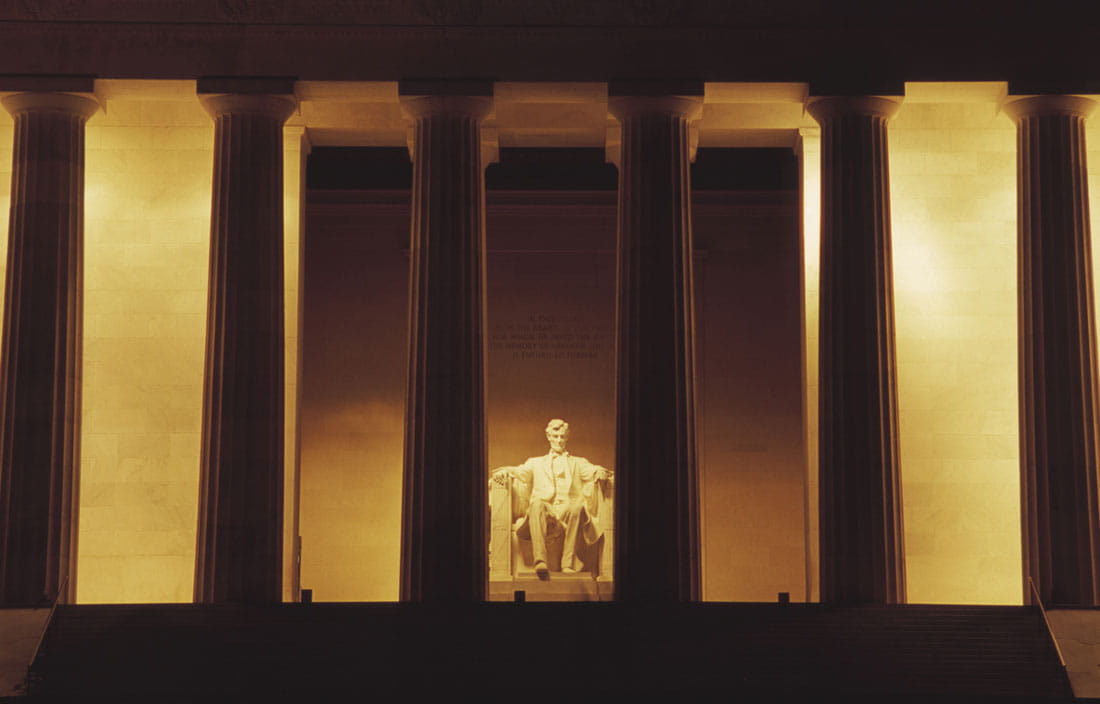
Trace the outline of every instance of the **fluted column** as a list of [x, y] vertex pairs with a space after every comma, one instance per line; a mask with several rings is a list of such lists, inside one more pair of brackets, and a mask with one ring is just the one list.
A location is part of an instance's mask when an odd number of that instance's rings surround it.
[[1018, 125], [1018, 253], [1020, 452], [1024, 576], [1032, 578], [1045, 604], [1100, 605], [1100, 517], [1097, 482], [1097, 368], [1084, 121], [1096, 104], [1089, 99], [1067, 96], [1043, 96], [1017, 100], [1004, 107]]
[[855, 603], [899, 603], [905, 600], [901, 491], [899, 474], [889, 194], [886, 121], [898, 108], [894, 101], [869, 97], [839, 97], [815, 99], [807, 108], [821, 126], [821, 188], [819, 468], [821, 599], [826, 602]]
[[0, 604], [27, 604], [59, 596], [62, 601], [71, 601], [75, 591], [78, 497], [82, 314], [84, 146], [85, 121], [99, 109], [95, 100], [68, 93], [30, 92], [5, 97], [2, 103], [15, 119], [15, 132], [9, 229], [8, 262], [2, 346], [2, 406], [0, 410]]
[[487, 476], [484, 417], [484, 259], [485, 255], [484, 172], [481, 151], [481, 123], [493, 107], [490, 95], [405, 95], [401, 104], [413, 122], [413, 191], [410, 259], [409, 369], [405, 450], [401, 585], [401, 599], [409, 601], [477, 601], [485, 599], [487, 579]]
[[689, 169], [689, 121], [701, 113], [701, 97], [611, 96], [608, 106], [621, 125], [621, 151], [619, 177], [617, 266], [618, 288], [617, 319], [618, 372], [616, 454], [618, 499], [616, 509], [615, 571], [616, 599], [633, 602], [675, 602], [699, 599], [699, 551], [694, 404], [693, 250]]
[[215, 143], [206, 361], [195, 595], [196, 602], [276, 602], [281, 601], [284, 439], [283, 124], [295, 106], [288, 97], [261, 95], [218, 95], [203, 97], [203, 104], [215, 121]]

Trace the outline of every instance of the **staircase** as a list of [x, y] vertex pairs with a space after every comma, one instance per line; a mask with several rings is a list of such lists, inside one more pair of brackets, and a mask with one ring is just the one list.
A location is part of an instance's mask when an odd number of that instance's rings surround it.
[[1072, 701], [1068, 680], [1037, 610], [1026, 607], [903, 606], [840, 607], [811, 604], [690, 604], [658, 608], [594, 602], [460, 605], [388, 604], [335, 604], [255, 606], [144, 605], [59, 607], [32, 672], [31, 701], [190, 702], [237, 701], [343, 702], [372, 696], [449, 695], [464, 693], [528, 700], [534, 695], [577, 695], [584, 701], [599, 692], [706, 692], [746, 701], [822, 701], [825, 694], [863, 701]]

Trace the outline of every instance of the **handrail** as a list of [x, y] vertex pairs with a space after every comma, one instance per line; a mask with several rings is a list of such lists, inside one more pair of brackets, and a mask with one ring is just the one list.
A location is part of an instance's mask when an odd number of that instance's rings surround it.
[[1066, 668], [1066, 662], [1048, 617], [1040, 595], [1032, 578], [1029, 575], [1028, 580], [1033, 602], [1038, 605], [1044, 623], [1054, 645], [1056, 653], [1063, 668]]
[[50, 603], [50, 609], [41, 631], [30, 661], [28, 664], [28, 672], [24, 679], [23, 691], [27, 692], [29, 687], [30, 669], [37, 659], [45, 639], [46, 634], [51, 624], [57, 608], [61, 595], [66, 592], [70, 575], [66, 575]]

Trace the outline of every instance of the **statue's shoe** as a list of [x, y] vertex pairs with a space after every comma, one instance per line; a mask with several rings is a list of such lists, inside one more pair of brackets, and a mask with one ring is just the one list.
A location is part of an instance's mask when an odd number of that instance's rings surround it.
[[539, 579], [544, 581], [549, 580], [550, 573], [547, 564], [544, 562], [540, 561], [535, 564], [535, 572]]
[[563, 574], [577, 574], [578, 570], [573, 567], [563, 567], [562, 570]]

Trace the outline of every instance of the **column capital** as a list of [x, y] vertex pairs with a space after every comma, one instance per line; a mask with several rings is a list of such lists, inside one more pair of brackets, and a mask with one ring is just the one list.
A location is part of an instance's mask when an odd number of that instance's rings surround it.
[[36, 111], [62, 112], [74, 115], [86, 120], [96, 113], [101, 106], [92, 94], [82, 94], [63, 92], [46, 92], [32, 91], [12, 94], [0, 99], [0, 104], [13, 116], [24, 113]]
[[488, 118], [493, 113], [494, 101], [493, 96], [471, 95], [403, 95], [399, 98], [403, 114], [409, 119], [413, 120], [432, 115], [441, 115], [465, 117], [481, 120]]
[[855, 96], [822, 96], [808, 98], [806, 105], [806, 109], [814, 119], [820, 123], [825, 120], [837, 117], [857, 115], [875, 116], [887, 119], [893, 116], [901, 105], [901, 97]]
[[608, 110], [616, 118], [621, 120], [646, 114], [672, 114], [688, 120], [696, 120], [701, 117], [703, 105], [703, 96], [687, 95], [620, 95], [608, 97]]
[[798, 135], [793, 150], [796, 155], [801, 156], [808, 151], [819, 153], [821, 149], [821, 127], [802, 127], [798, 129]]
[[211, 117], [215, 119], [225, 114], [247, 114], [274, 118], [281, 123], [286, 121], [297, 108], [297, 99], [291, 95], [263, 94], [212, 94], [206, 95], [200, 94], [200, 100], [204, 108]]
[[1001, 108], [1013, 121], [1018, 123], [1021, 119], [1039, 116], [1074, 116], [1082, 118], [1088, 117], [1097, 107], [1096, 101], [1085, 97], [1073, 95], [1040, 95], [1036, 96], [1010, 96]]
[[494, 108], [494, 82], [487, 80], [452, 80], [406, 79], [399, 82], [398, 91], [402, 112], [408, 119], [412, 120], [431, 115], [460, 116], [483, 120], [491, 116]]

